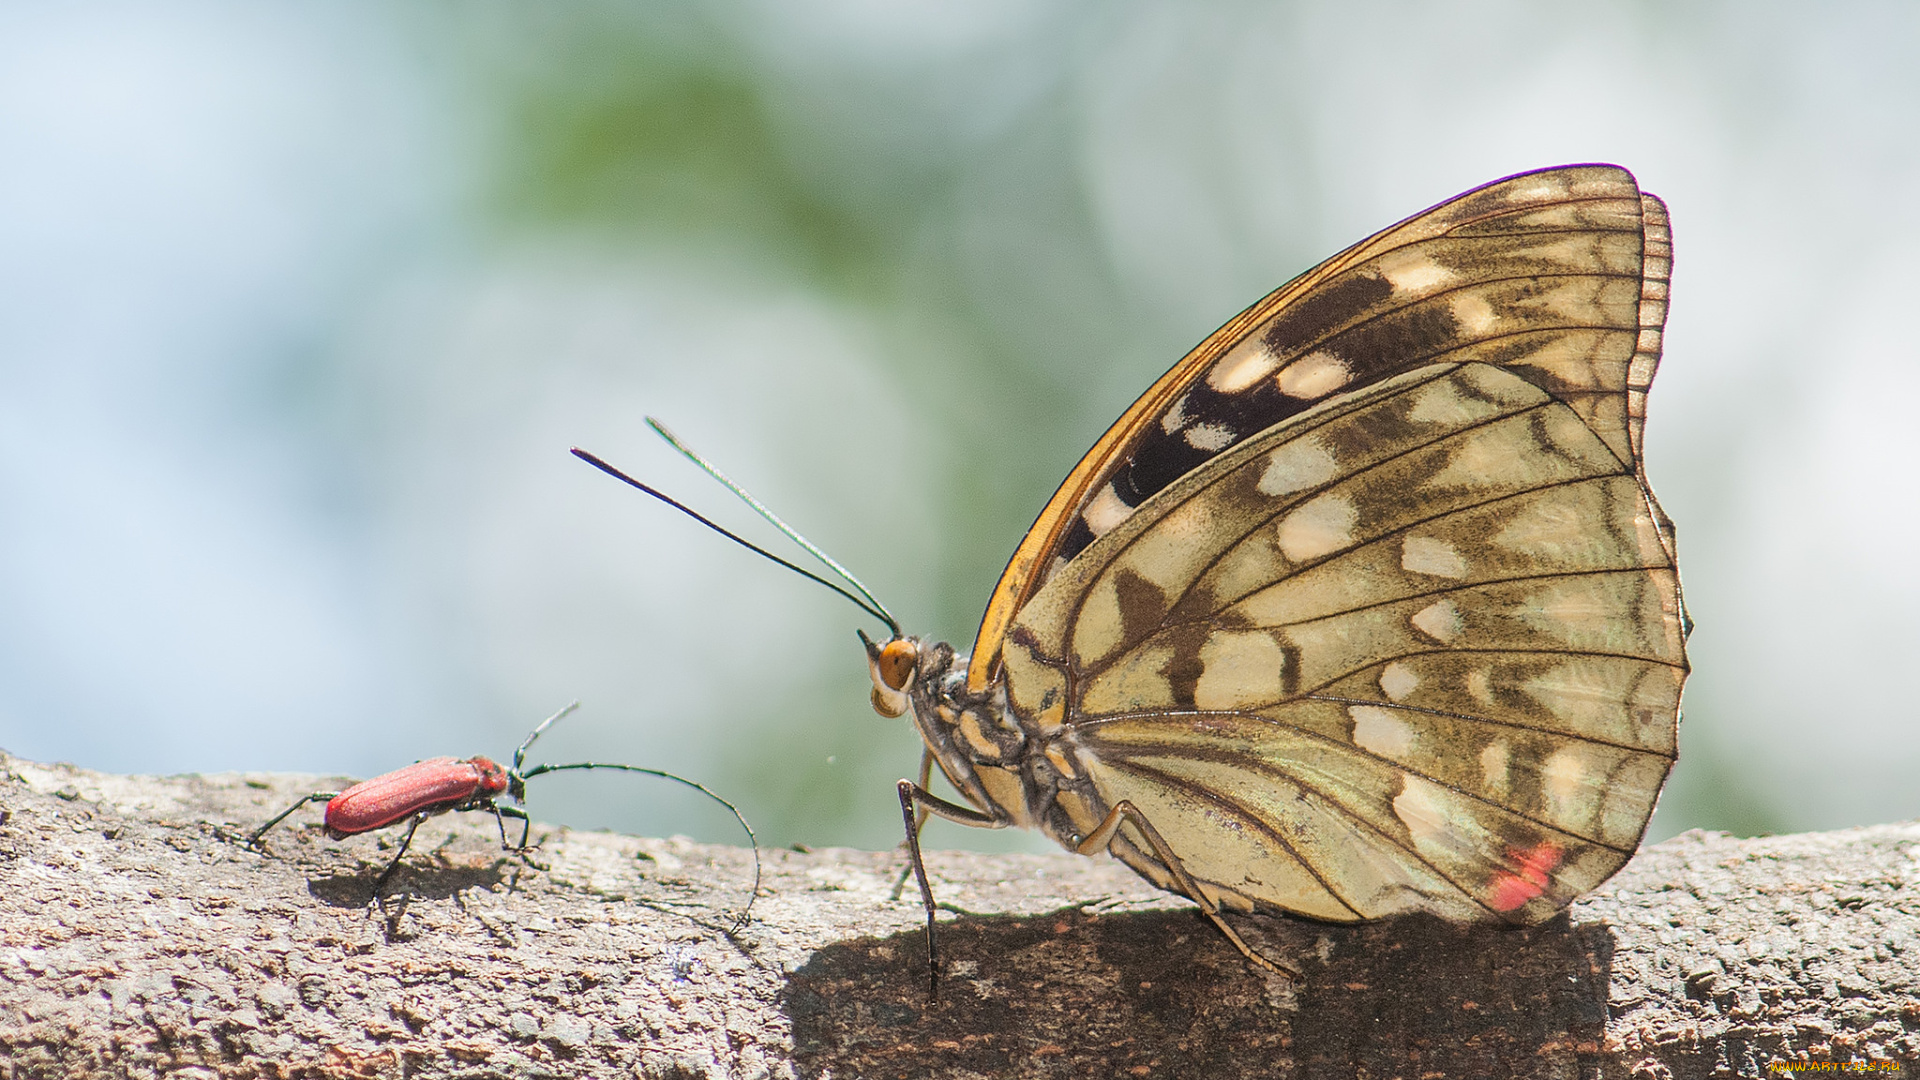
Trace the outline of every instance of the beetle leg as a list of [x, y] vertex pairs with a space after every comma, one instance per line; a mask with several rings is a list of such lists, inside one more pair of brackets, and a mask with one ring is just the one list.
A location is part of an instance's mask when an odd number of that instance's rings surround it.
[[374, 899], [378, 899], [385, 885], [397, 868], [408, 849], [417, 828], [432, 815], [433, 811], [423, 811], [412, 818], [395, 855], [386, 868], [376, 880], [373, 890]]
[[328, 801], [336, 797], [340, 792], [315, 792], [302, 798], [284, 811], [255, 830], [248, 838], [249, 845], [258, 846], [260, 839], [265, 833], [297, 810], [311, 802]]
[[[511, 805], [502, 806], [496, 801], [488, 800], [482, 808], [493, 811], [500, 830], [502, 850], [516, 853], [527, 866], [543, 871], [551, 868], [535, 861], [527, 852], [528, 840], [531, 824], [529, 815], [523, 808]], [[522, 824], [522, 833], [517, 845], [507, 842], [505, 818], [514, 818]]]
[[[522, 808], [510, 805], [504, 806], [490, 802], [487, 808], [493, 811], [500, 829], [500, 835], [503, 850], [509, 850], [523, 853], [527, 847], [528, 836], [530, 832], [530, 818], [527, 812]], [[518, 820], [522, 825], [522, 834], [517, 845], [508, 843], [505, 831], [504, 819], [509, 817]]]
[[951, 821], [971, 827], [995, 829], [1004, 828], [1011, 824], [1008, 819], [950, 802], [933, 795], [922, 786], [904, 779], [897, 784], [905, 824], [911, 871], [917, 879], [927, 919], [927, 951], [929, 967], [929, 1000], [937, 998], [938, 965], [935, 938], [936, 907], [922, 857], [919, 839], [919, 830], [929, 812]]
[[1296, 981], [1301, 979], [1300, 973], [1289, 966], [1262, 955], [1246, 943], [1222, 918], [1218, 905], [1201, 890], [1167, 842], [1145, 816], [1129, 801], [1123, 800], [1116, 804], [1097, 828], [1074, 849], [1080, 855], [1091, 855], [1107, 849], [1123, 821], [1133, 824], [1174, 878], [1180, 892], [1196, 902], [1201, 910], [1245, 957], [1262, 967]]

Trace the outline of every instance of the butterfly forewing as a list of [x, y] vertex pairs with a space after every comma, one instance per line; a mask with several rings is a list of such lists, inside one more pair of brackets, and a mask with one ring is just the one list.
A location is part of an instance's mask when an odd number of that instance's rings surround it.
[[[1635, 850], [1674, 755], [1686, 631], [1669, 524], [1646, 486], [1640, 453], [1646, 391], [1658, 360], [1671, 257], [1664, 208], [1616, 167], [1580, 166], [1515, 177], [1461, 196], [1337, 255], [1225, 326], [1144, 395], [1062, 486], [1004, 575], [976, 646], [969, 681], [1003, 674], [1011, 708], [1043, 730], [1065, 730], [1094, 793], [1062, 793], [1060, 807], [1081, 835], [1124, 799], [1144, 813], [1212, 900], [1344, 920], [1422, 909], [1455, 918], [1538, 922], [1608, 877]], [[1177, 882], [1144, 836], [1124, 826], [1111, 848], [1132, 867], [1169, 889]]]
[[[1664, 208], [1618, 167], [1597, 165], [1548, 170], [1492, 183], [1402, 222], [1334, 257], [1270, 295], [1208, 338], [1130, 408], [1063, 483], [1013, 557], [989, 605], [972, 657], [968, 683], [982, 690], [999, 663], [1002, 640], [1015, 615], [1051, 575], [1177, 480], [1227, 450], [1327, 401], [1441, 361], [1505, 366], [1571, 409], [1586, 429], [1638, 478], [1645, 391], [1657, 363], [1666, 302], [1670, 251]], [[1665, 520], [1647, 496], [1656, 530], [1667, 532]]]

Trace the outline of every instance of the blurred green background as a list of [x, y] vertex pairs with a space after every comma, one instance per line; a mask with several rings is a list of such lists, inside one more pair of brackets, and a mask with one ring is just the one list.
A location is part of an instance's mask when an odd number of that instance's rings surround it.
[[[548, 760], [612, 759], [685, 771], [733, 797], [773, 842], [887, 847], [900, 837], [891, 782], [917, 766], [917, 739], [870, 712], [851, 606], [745, 554], [567, 457], [568, 445], [589, 447], [759, 538], [773, 535], [644, 430], [657, 414], [867, 580], [911, 629], [966, 645], [1002, 563], [1057, 481], [1118, 412], [1198, 339], [1279, 283], [1363, 235], [1471, 186], [1523, 169], [1593, 159], [1627, 164], [1674, 212], [1677, 259], [1666, 363], [1651, 401], [1649, 471], [1679, 529], [1695, 633], [1680, 765], [1654, 824], [1655, 839], [1695, 825], [1747, 833], [1833, 827], [1920, 815], [1920, 709], [1906, 683], [1920, 651], [1915, 302], [1920, 290], [1920, 8], [1898, 3], [1010, 3], [314, 3], [6, 7], [0, 19], [0, 747], [115, 771], [294, 770], [369, 775], [430, 754], [506, 754], [536, 720], [575, 697], [585, 705], [541, 746]], [[730, 840], [730, 820], [667, 786], [593, 775], [532, 791], [538, 819]], [[933, 845], [1046, 849], [1045, 840], [932, 826]]]

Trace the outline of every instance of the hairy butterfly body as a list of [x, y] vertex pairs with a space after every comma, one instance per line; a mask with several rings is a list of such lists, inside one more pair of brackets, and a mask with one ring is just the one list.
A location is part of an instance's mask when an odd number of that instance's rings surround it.
[[[868, 648], [877, 711], [910, 717], [927, 744], [920, 782], [899, 784], [914, 864], [932, 928], [933, 903], [916, 841], [927, 812], [978, 827], [1033, 826], [1080, 853], [1108, 850], [1156, 885], [1190, 897], [1250, 959], [1288, 971], [1245, 945], [1218, 913], [1267, 909], [1344, 922], [1422, 910], [1460, 921], [1540, 922], [1613, 874], [1635, 851], [1675, 754], [1687, 631], [1671, 525], [1646, 483], [1641, 450], [1646, 397], [1660, 354], [1672, 251], [1665, 207], [1621, 167], [1582, 164], [1514, 176], [1465, 193], [1365, 240], [1285, 285], [1221, 328], [1148, 389], [1071, 472], [1019, 546], [994, 591], [971, 654], [902, 634]], [[925, 790], [935, 764], [966, 802], [948, 802]]]

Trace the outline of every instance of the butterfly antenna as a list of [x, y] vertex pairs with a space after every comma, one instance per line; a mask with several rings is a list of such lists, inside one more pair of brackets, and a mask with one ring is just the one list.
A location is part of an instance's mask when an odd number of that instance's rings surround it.
[[756, 512], [850, 585], [876, 609], [884, 615], [883, 619], [898, 637], [898, 625], [884, 606], [864, 584], [847, 569], [820, 549], [712, 463], [683, 443], [659, 419], [648, 416], [644, 421], [677, 451], [727, 488]]
[[902, 635], [899, 624], [868, 590], [837, 564], [767, 511], [750, 496], [674, 440], [671, 435], [666, 435], [670, 442], [745, 499], [778, 527], [832, 567], [864, 595], [865, 599], [830, 581], [741, 537], [668, 495], [628, 475], [592, 453], [576, 447], [569, 449], [573, 455], [630, 486], [672, 507], [715, 532], [769, 560], [820, 584], [841, 595], [863, 611], [885, 623], [896, 638]]

